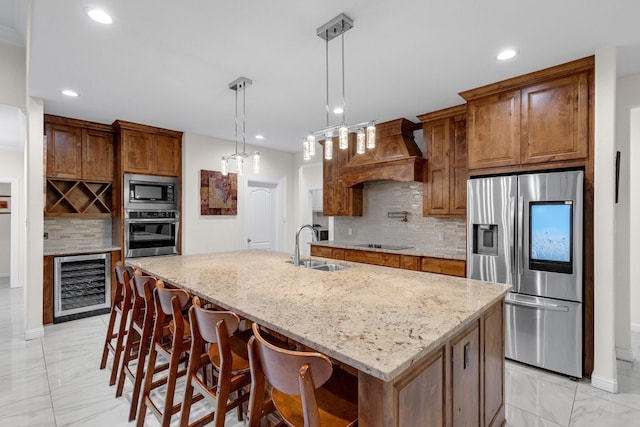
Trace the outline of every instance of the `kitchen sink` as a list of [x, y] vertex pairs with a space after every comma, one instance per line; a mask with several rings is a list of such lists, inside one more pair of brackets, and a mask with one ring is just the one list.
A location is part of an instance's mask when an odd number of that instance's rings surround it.
[[402, 245], [394, 245], [384, 244], [369, 243], [365, 244], [359, 244], [353, 245], [357, 247], [368, 248], [383, 249], [390, 250], [399, 250], [412, 249], [413, 247], [414, 246]]
[[320, 261], [309, 260], [305, 261], [300, 261], [300, 267], [312, 269], [320, 271], [338, 271], [350, 268], [350, 266], [324, 262]]

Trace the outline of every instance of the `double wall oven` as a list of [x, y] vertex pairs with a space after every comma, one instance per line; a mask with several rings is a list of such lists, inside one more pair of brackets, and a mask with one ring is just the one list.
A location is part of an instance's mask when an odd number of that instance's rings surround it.
[[171, 177], [125, 174], [124, 179], [124, 236], [125, 258], [177, 254], [178, 250], [179, 228], [179, 184], [177, 178]]

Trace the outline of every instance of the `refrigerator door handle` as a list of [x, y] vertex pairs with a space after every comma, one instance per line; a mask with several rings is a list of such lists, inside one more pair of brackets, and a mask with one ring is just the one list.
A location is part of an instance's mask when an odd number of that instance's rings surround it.
[[520, 196], [518, 197], [517, 216], [517, 229], [516, 233], [517, 237], [517, 250], [519, 255], [517, 259], [517, 269], [518, 275], [522, 276], [524, 273], [524, 267], [525, 263], [524, 256], [524, 229], [524, 197]]
[[505, 304], [509, 305], [513, 305], [534, 308], [544, 310], [554, 311], [569, 312], [569, 307], [567, 306], [545, 303], [541, 304], [522, 301], [512, 300], [505, 300]]
[[517, 224], [513, 224], [513, 219], [515, 218], [516, 210], [516, 197], [510, 197], [509, 200], [509, 216], [512, 220], [511, 224], [516, 226], [515, 230], [511, 230], [511, 235], [515, 236], [509, 240], [511, 259], [511, 266], [512, 284], [516, 287], [518, 283], [517, 276], [518, 272], [517, 259], [517, 249], [516, 245], [517, 233]]

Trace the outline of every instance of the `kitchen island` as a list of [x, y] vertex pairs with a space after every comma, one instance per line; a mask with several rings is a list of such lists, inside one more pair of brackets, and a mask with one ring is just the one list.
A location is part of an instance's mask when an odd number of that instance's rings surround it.
[[289, 263], [289, 254], [260, 251], [238, 251], [225, 253], [128, 259], [126, 263], [205, 299], [318, 351], [358, 371], [359, 426], [459, 425], [498, 426], [504, 423], [504, 297], [511, 286], [432, 274], [340, 261], [351, 268], [333, 272], [296, 267]]

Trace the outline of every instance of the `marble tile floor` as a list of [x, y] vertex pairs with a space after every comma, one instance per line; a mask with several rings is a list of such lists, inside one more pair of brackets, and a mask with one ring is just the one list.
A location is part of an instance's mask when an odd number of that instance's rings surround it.
[[[128, 381], [123, 397], [115, 399], [115, 387], [108, 387], [109, 368], [102, 371], [98, 368], [108, 315], [78, 320], [45, 327], [45, 337], [27, 342], [23, 338], [23, 300], [22, 289], [10, 289], [6, 280], [0, 279], [0, 426], [103, 426], [107, 427], [136, 425], [127, 421], [131, 387]], [[632, 335], [633, 350], [637, 358], [635, 363], [618, 362], [619, 394], [612, 394], [592, 388], [587, 380], [572, 381], [565, 377], [509, 361], [506, 365], [505, 391], [507, 426], [516, 427], [597, 426], [640, 426], [640, 332]], [[226, 426], [239, 427], [246, 424], [237, 421], [235, 411], [231, 411], [226, 418]], [[200, 402], [193, 412], [193, 417], [206, 411], [206, 403]], [[145, 425], [159, 426], [154, 416], [148, 412]], [[183, 384], [179, 384], [177, 399], [182, 397]], [[179, 417], [173, 416], [172, 425], [178, 425]]]

